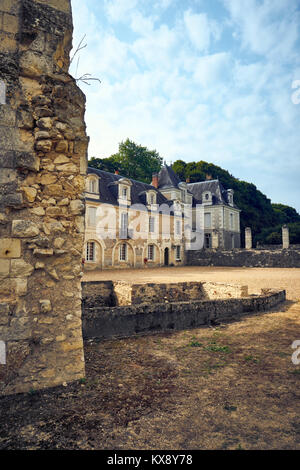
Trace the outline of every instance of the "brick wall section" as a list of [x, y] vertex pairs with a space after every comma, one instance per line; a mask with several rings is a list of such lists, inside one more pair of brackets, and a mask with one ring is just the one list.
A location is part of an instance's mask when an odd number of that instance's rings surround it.
[[7, 351], [7, 363], [0, 366], [0, 394], [16, 393], [51, 386], [78, 379], [84, 375], [83, 347], [81, 325], [81, 262], [84, 232], [84, 182], [87, 164], [86, 153], [88, 141], [84, 122], [85, 98], [68, 72], [70, 51], [72, 43], [72, 18], [69, 0], [0, 0], [0, 78], [6, 89], [5, 103], [0, 105], [0, 308], [0, 340], [5, 342]]
[[191, 328], [239, 319], [248, 314], [265, 311], [274, 307], [285, 300], [286, 296], [285, 291], [264, 291], [262, 295], [236, 299], [214, 300], [201, 300], [190, 302], [175, 302], [155, 304], [146, 304], [112, 307], [85, 308], [83, 312], [83, 334], [86, 339], [96, 338], [101, 340], [119, 337], [133, 336], [137, 334], [152, 333], [162, 331], [178, 330]]
[[191, 251], [187, 252], [186, 264], [190, 266], [217, 266], [240, 267], [269, 267], [296, 268], [300, 267], [300, 249], [274, 250], [242, 250], [223, 251], [215, 250], [207, 250]]

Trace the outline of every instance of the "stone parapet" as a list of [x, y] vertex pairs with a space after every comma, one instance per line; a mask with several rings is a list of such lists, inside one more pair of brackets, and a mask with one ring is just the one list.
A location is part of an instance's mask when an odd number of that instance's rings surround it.
[[83, 308], [83, 332], [84, 338], [101, 340], [120, 337], [128, 337], [133, 335], [194, 328], [206, 325], [216, 325], [223, 322], [241, 319], [245, 315], [266, 311], [287, 299], [285, 291], [268, 290], [259, 295], [235, 299], [211, 300], [200, 300], [189, 302], [152, 303], [146, 304], [111, 307]]

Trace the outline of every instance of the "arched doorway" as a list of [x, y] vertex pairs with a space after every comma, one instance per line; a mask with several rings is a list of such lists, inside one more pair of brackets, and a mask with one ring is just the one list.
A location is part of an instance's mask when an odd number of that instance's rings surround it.
[[167, 266], [169, 265], [169, 248], [165, 248], [164, 253], [164, 265]]

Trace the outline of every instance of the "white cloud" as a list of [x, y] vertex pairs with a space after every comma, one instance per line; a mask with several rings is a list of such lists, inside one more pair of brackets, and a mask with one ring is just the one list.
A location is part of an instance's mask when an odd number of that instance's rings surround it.
[[269, 56], [275, 60], [291, 60], [296, 57], [295, 45], [299, 37], [299, 12], [296, 11], [297, 7], [296, 2], [286, 2], [286, 0], [265, 0], [261, 1], [253, 0], [248, 0], [244, 3], [239, 0], [223, 0], [225, 5], [230, 13], [233, 22], [237, 27], [241, 36], [243, 47], [248, 48], [256, 54]]
[[212, 40], [220, 37], [220, 28], [215, 21], [209, 21], [207, 15], [203, 13], [199, 14], [194, 13], [193, 14], [191, 10], [187, 10], [184, 14], [184, 21], [189, 38], [191, 42], [196, 49], [200, 51], [208, 51]]
[[106, 10], [110, 19], [115, 22], [120, 21], [126, 21], [126, 18], [129, 12], [130, 12], [137, 6], [138, 2], [138, 0], [105, 0], [105, 4]]
[[[205, 87], [215, 88], [220, 80], [224, 80], [224, 79], [227, 74], [231, 59], [230, 54], [226, 52], [216, 53], [218, 54], [207, 55], [199, 58], [195, 61], [194, 66], [194, 79], [200, 84]], [[214, 92], [218, 93], [217, 88]]]
[[[118, 144], [127, 137], [151, 149], [155, 149], [168, 161], [180, 158], [186, 161], [206, 160], [225, 168], [237, 177], [253, 182], [272, 199], [292, 204], [294, 195], [289, 195], [289, 174], [293, 177], [290, 187], [298, 191], [300, 138], [298, 130], [300, 107], [292, 104], [292, 81], [299, 79], [300, 62], [295, 59], [295, 24], [300, 25], [298, 16], [292, 16], [293, 7], [283, 8], [287, 1], [225, 0], [231, 19], [231, 24], [223, 17], [212, 19], [204, 8], [205, 2], [201, 3], [202, 13], [196, 13], [188, 9], [191, 3], [184, 0], [168, 0], [158, 8], [151, 7], [143, 0], [112, 0], [101, 5], [102, 15], [94, 10], [93, 1], [72, 0], [75, 24], [75, 37], [80, 39], [86, 31], [87, 48], [80, 54], [79, 73], [89, 73], [100, 78], [103, 83], [89, 87], [81, 86], [87, 95], [86, 129], [90, 138], [89, 156], [107, 157], [118, 150]], [[239, 40], [242, 47], [237, 50], [238, 42], [232, 38], [233, 32]], [[225, 23], [224, 41], [218, 42]], [[285, 36], [283, 29], [286, 24], [287, 30]], [[132, 29], [127, 38], [125, 32]], [[168, 12], [162, 11], [169, 6]], [[225, 43], [228, 37], [231, 43]]]

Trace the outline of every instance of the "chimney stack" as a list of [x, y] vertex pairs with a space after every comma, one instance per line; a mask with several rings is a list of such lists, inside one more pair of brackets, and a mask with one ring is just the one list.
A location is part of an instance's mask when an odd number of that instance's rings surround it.
[[206, 174], [206, 180], [212, 180], [212, 175], [208, 174]]
[[153, 173], [152, 176], [152, 184], [151, 182], [152, 186], [154, 186], [156, 188], [158, 188], [158, 173]]
[[190, 177], [187, 177], [186, 179], [186, 183], [190, 183]]
[[117, 170], [119, 169], [115, 170], [115, 175], [119, 175], [119, 170]]

